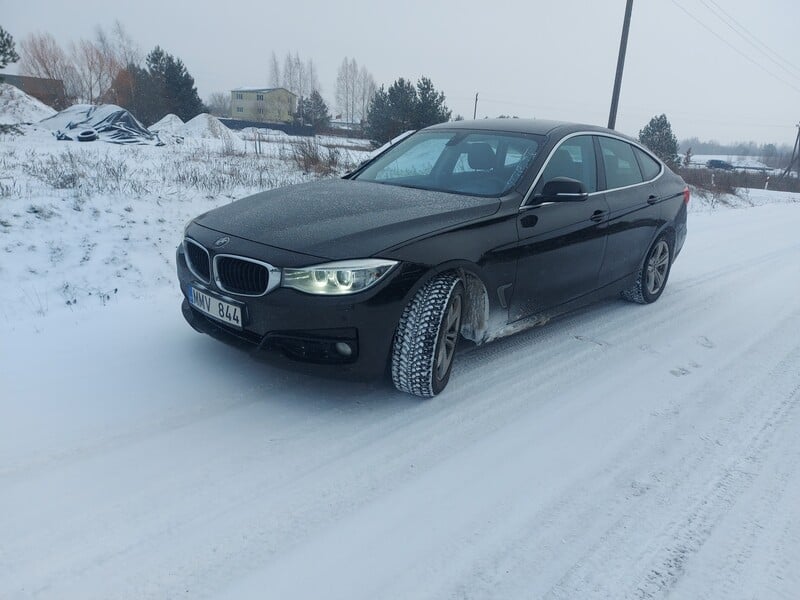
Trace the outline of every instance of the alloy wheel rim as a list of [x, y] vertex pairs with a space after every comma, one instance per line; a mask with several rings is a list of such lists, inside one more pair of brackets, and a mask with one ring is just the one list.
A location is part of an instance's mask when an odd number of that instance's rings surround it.
[[444, 330], [440, 342], [436, 362], [436, 373], [437, 379], [442, 380], [446, 374], [452, 362], [459, 333], [461, 316], [461, 296], [456, 294], [450, 304], [443, 320]]
[[665, 240], [661, 240], [654, 249], [647, 264], [646, 283], [647, 290], [650, 295], [657, 294], [663, 286], [666, 279], [669, 262], [669, 246]]

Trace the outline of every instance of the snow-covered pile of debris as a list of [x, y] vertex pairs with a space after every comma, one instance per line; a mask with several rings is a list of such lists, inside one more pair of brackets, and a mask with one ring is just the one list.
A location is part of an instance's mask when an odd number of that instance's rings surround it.
[[55, 115], [41, 121], [38, 125], [53, 131], [57, 139], [61, 140], [88, 141], [100, 140], [108, 142], [124, 144], [161, 144], [158, 136], [148, 130], [128, 111], [116, 105], [110, 104], [101, 105], [75, 105]]
[[55, 115], [55, 110], [17, 88], [7, 83], [0, 83], [0, 124], [9, 124], [34, 123]]

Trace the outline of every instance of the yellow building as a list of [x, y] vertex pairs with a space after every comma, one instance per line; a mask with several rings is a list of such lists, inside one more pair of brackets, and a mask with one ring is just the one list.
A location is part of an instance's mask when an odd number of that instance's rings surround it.
[[292, 121], [297, 108], [297, 95], [283, 88], [264, 88], [242, 87], [231, 90], [231, 117], [235, 119], [269, 122], [283, 122], [288, 123]]

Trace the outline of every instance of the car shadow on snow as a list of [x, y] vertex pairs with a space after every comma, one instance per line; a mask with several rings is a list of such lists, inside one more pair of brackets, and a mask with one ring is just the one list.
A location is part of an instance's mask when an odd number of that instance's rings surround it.
[[[296, 408], [305, 405], [317, 411], [323, 404], [338, 407], [379, 404], [383, 407], [415, 407], [425, 400], [394, 390], [388, 372], [379, 380], [364, 382], [347, 379], [346, 375], [331, 377], [321, 376], [302, 363], [276, 358], [273, 354], [260, 355], [222, 343], [210, 337], [187, 331], [180, 341], [182, 353], [189, 354], [193, 372], [204, 379], [212, 379], [211, 386], [251, 390], [266, 402], [291, 405]], [[553, 352], [557, 351], [564, 368], [569, 369], [572, 362], [577, 369], [580, 365], [580, 357], [562, 350], [581, 343], [594, 350], [602, 351], [610, 345], [595, 335], [598, 326], [609, 320], [628, 319], [631, 311], [639, 308], [625, 301], [612, 299], [555, 318], [545, 325], [530, 328], [481, 346], [462, 340], [458, 348], [450, 385], [438, 398], [456, 397], [461, 384], [468, 384], [488, 373], [512, 363], [523, 363], [535, 369], [537, 365], [553, 359]]]
[[188, 331], [185, 336], [181, 336], [182, 353], [188, 353], [193, 367], [203, 379], [212, 378], [214, 388], [226, 384], [255, 392], [265, 402], [298, 405], [307, 404], [317, 410], [322, 403], [338, 407], [379, 403], [389, 406], [399, 407], [417, 405], [419, 399], [395, 390], [392, 386], [389, 376], [373, 381], [360, 381], [347, 379], [346, 375], [327, 377], [314, 373], [313, 367], [268, 353], [260, 354], [226, 344], [207, 336]]

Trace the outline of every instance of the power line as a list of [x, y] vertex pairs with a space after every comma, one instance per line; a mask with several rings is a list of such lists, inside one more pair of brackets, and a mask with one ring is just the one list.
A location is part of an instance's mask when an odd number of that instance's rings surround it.
[[759, 40], [756, 36], [751, 33], [733, 17], [723, 9], [713, 0], [701, 0], [699, 1], [715, 14], [715, 16], [752, 47], [785, 72], [794, 78], [800, 77], [800, 69], [799, 69], [784, 59], [781, 55]]
[[[536, 111], [562, 111], [566, 108], [572, 110], [591, 110], [596, 112], [600, 110], [596, 104], [586, 103], [568, 103], [550, 106], [492, 98], [481, 96], [481, 104], [498, 105], [504, 105], [532, 109]], [[768, 123], [757, 121], [748, 121], [746, 116], [735, 120], [724, 120], [716, 119], [712, 116], [699, 114], [695, 111], [687, 111], [671, 110], [668, 114], [693, 119], [707, 123], [726, 125], [745, 125], [751, 127], [785, 129], [786, 125], [777, 123]], [[627, 106], [626, 114], [634, 113], [643, 115], [650, 114], [648, 106], [632, 104]], [[472, 102], [475, 97], [459, 96], [448, 96], [453, 98]]]
[[776, 74], [754, 59], [750, 56], [746, 54], [707, 25], [691, 13], [675, 0], [671, 0], [673, 4], [677, 7], [693, 20], [721, 41], [732, 49], [738, 54], [774, 78], [795, 90], [800, 93], [800, 87], [788, 81]]

